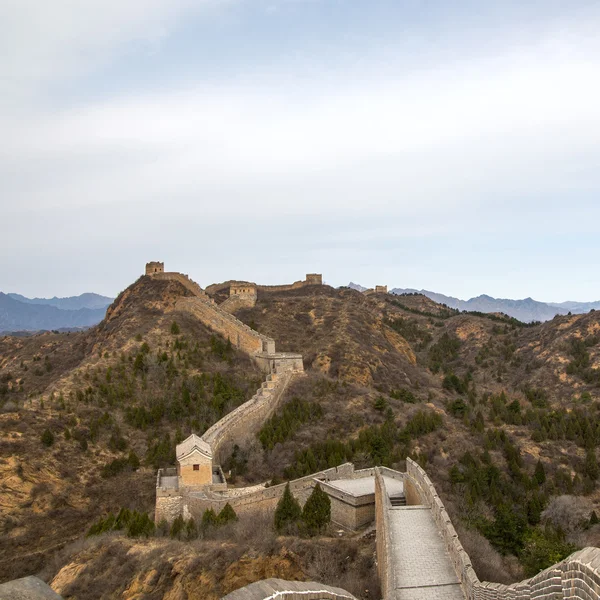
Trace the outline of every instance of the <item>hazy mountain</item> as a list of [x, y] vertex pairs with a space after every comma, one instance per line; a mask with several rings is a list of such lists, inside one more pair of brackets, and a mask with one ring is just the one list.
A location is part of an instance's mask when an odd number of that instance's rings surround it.
[[412, 293], [420, 293], [435, 301], [463, 311], [478, 311], [486, 313], [501, 312], [525, 322], [538, 321], [548, 321], [558, 314], [563, 316], [569, 312], [580, 314], [588, 312], [592, 309], [600, 308], [600, 302], [579, 302], [547, 303], [536, 301], [531, 298], [517, 300], [509, 299], [499, 299], [486, 295], [482, 295], [465, 301], [457, 298], [426, 290], [420, 290], [396, 288], [390, 291], [395, 294]]
[[[428, 290], [418, 290], [410, 288], [394, 288], [389, 292], [398, 295], [409, 293], [417, 293], [422, 294], [434, 301], [462, 311], [477, 311], [485, 313], [492, 313], [501, 312], [525, 322], [538, 321], [548, 321], [558, 314], [563, 316], [569, 312], [576, 314], [586, 313], [593, 309], [600, 309], [600, 301], [592, 302], [582, 302], [570, 301], [559, 303], [548, 303], [536, 301], [531, 298], [516, 300], [494, 298], [488, 295], [482, 295], [466, 300], [461, 299]], [[351, 283], [347, 286], [362, 292], [366, 289], [359, 284]]]
[[358, 284], [351, 282], [350, 282], [347, 287], [356, 290], [360, 292], [366, 291], [369, 288], [364, 287], [359, 284]]
[[55, 306], [38, 303], [29, 303], [20, 301], [0, 291], [0, 332], [17, 331], [54, 330], [64, 328], [72, 328], [87, 327], [99, 323], [104, 317], [107, 308], [80, 308], [76, 310], [63, 310]]
[[78, 310], [84, 308], [93, 309], [106, 308], [112, 303], [113, 299], [108, 297], [93, 293], [84, 293], [78, 296], [67, 297], [63, 298], [54, 297], [49, 299], [43, 298], [28, 298], [19, 294], [14, 293], [10, 293], [6, 295], [17, 301], [29, 304], [44, 305], [52, 306], [64, 310]]
[[560, 303], [548, 303], [549, 306], [561, 308], [571, 312], [580, 314], [583, 313], [588, 312], [591, 310], [596, 310], [600, 309], [600, 301], [588, 302], [567, 301]]

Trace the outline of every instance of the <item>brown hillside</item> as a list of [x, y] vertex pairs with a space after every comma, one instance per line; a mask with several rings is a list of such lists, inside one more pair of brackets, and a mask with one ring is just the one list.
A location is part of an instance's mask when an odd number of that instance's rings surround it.
[[[82, 534], [98, 516], [123, 506], [152, 512], [156, 466], [173, 463], [175, 441], [191, 430], [201, 432], [232, 408], [251, 397], [262, 377], [248, 357], [229, 348], [220, 339], [215, 346], [213, 333], [188, 315], [171, 311], [176, 299], [189, 293], [179, 283], [142, 278], [122, 293], [109, 309], [105, 321], [88, 331], [75, 334], [43, 334], [26, 338], [0, 338], [0, 433], [0, 533], [4, 538], [0, 554], [0, 580], [36, 572], [55, 548]], [[141, 460], [141, 466], [135, 473], [127, 460], [132, 452]], [[45, 429], [54, 435], [54, 443], [47, 447], [40, 440]], [[118, 466], [105, 477], [103, 470], [117, 458], [125, 463]], [[181, 333], [171, 332], [174, 320]]]

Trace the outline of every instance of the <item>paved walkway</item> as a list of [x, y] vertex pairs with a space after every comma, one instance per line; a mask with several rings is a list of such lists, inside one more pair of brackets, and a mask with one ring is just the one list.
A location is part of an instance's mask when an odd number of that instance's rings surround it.
[[[361, 496], [375, 493], [375, 480], [374, 476], [370, 476], [356, 479], [342, 479], [327, 481], [329, 485], [354, 496], [360, 497]], [[389, 496], [404, 495], [404, 490], [403, 481], [384, 476], [385, 485]]]
[[423, 506], [392, 507], [389, 512], [391, 528], [392, 552], [392, 567], [395, 573], [396, 590], [393, 600], [464, 600], [464, 596], [442, 538], [438, 532], [430, 508]]

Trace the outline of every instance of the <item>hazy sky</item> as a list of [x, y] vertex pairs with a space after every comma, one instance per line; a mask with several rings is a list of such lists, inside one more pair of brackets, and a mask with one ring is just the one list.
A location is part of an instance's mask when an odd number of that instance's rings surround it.
[[233, 278], [276, 284], [301, 279], [306, 272], [322, 272], [328, 284], [362, 283], [429, 289], [465, 298], [482, 293], [500, 297], [533, 297], [540, 300], [600, 300], [600, 3], [571, 0], [470, 0], [1, 0], [0, 5], [0, 291], [34, 295], [71, 295], [91, 290], [113, 296], [139, 276], [147, 260], [164, 260], [168, 269], [186, 272], [202, 285]]

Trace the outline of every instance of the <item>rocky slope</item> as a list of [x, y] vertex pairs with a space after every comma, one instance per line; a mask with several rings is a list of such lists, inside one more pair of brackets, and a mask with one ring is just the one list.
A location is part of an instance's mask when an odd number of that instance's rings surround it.
[[0, 530], [3, 540], [0, 556], [0, 578], [12, 578], [39, 570], [53, 550], [84, 533], [101, 514], [124, 507], [152, 512], [156, 467], [174, 462], [174, 444], [191, 429], [205, 428], [253, 394], [262, 376], [246, 356], [237, 353], [195, 320], [172, 310], [176, 299], [188, 293], [179, 283], [141, 279], [116, 298], [103, 322], [86, 332], [64, 334], [46, 333], [26, 338], [0, 337]]

